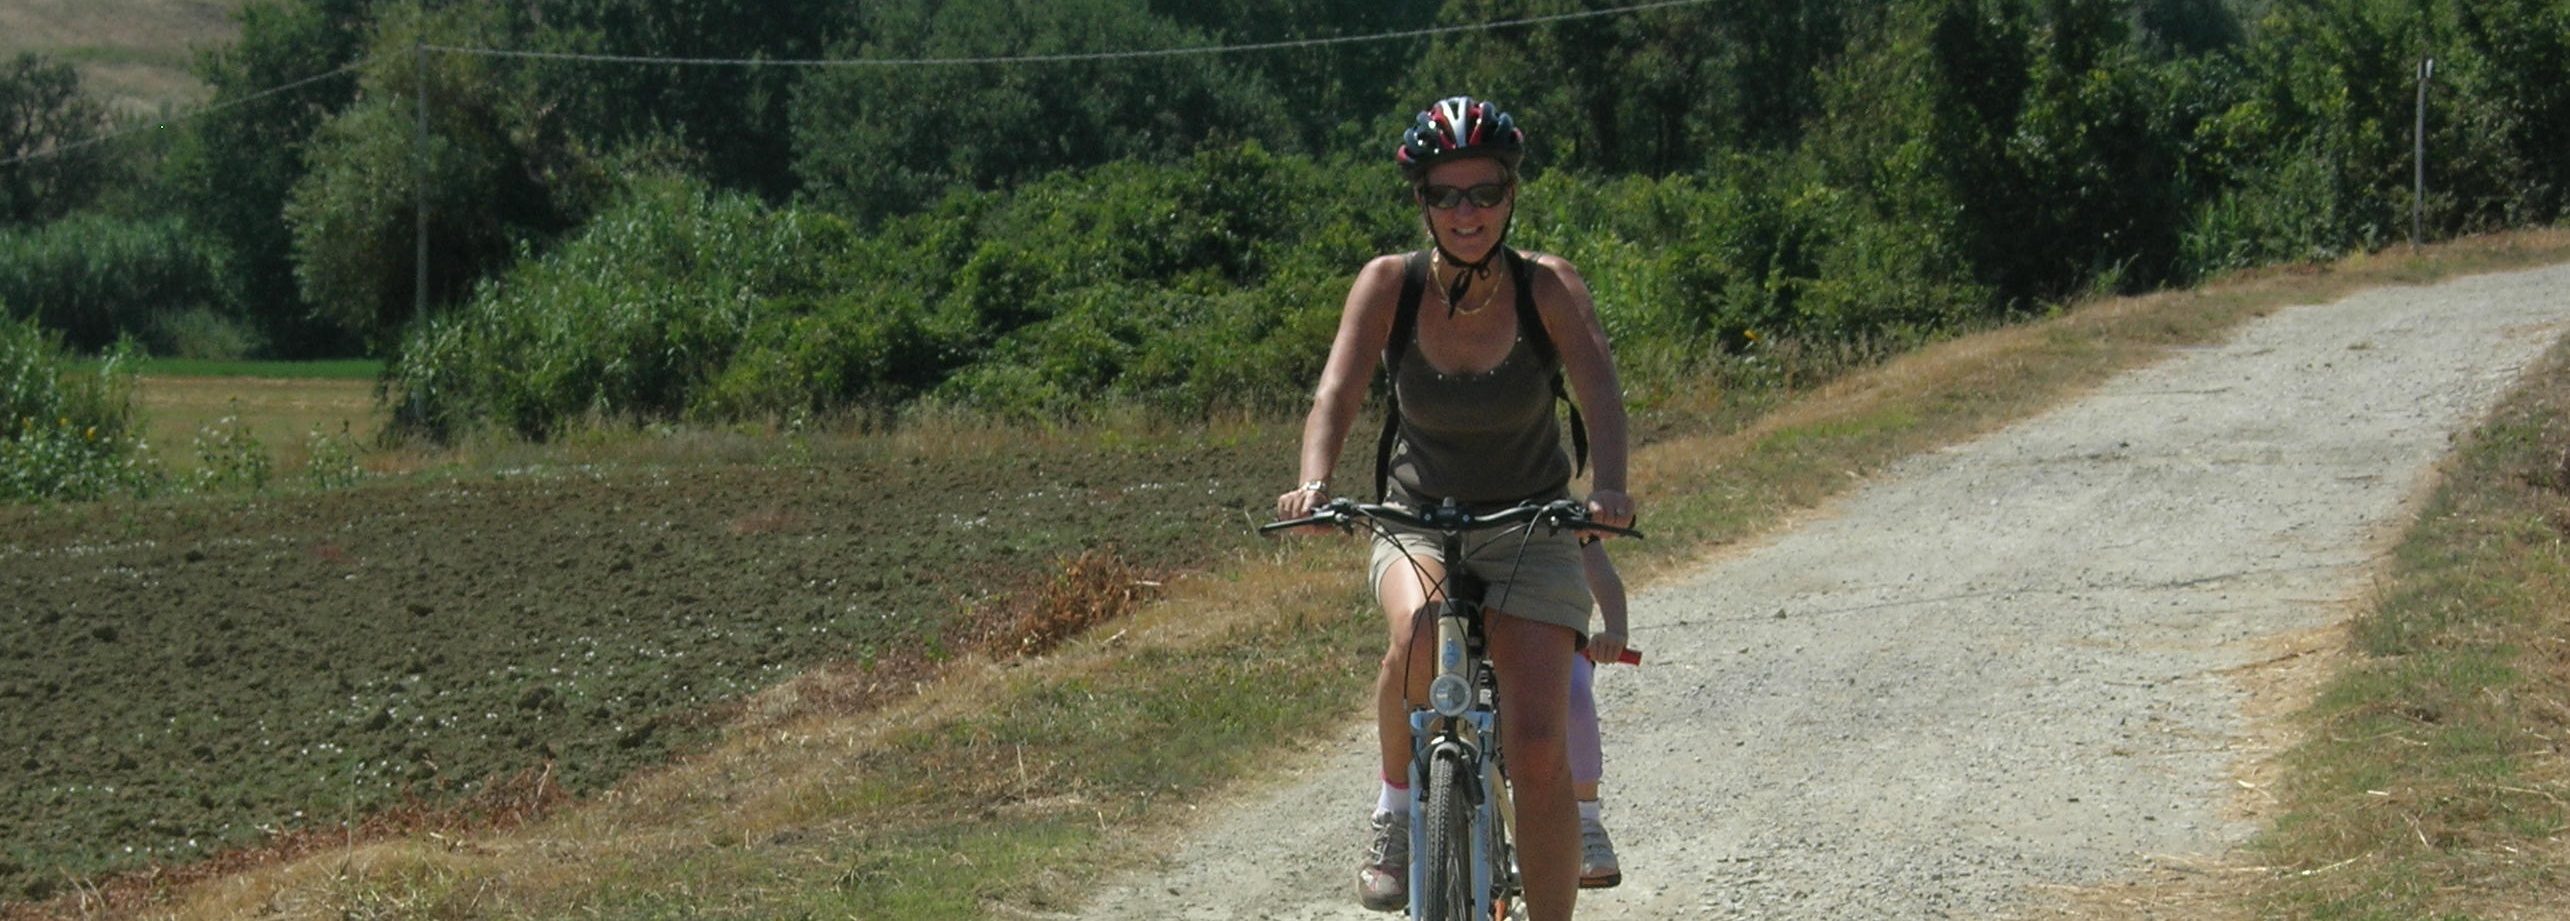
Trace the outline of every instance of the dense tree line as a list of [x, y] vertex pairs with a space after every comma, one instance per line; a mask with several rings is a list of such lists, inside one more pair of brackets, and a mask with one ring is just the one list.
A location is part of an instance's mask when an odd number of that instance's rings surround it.
[[[2570, 209], [2570, 7], [2554, 0], [1727, 0], [1596, 15], [1621, 0], [692, 0], [536, 0], [520, 3], [251, 0], [237, 44], [204, 53], [198, 68], [224, 110], [168, 133], [0, 166], [0, 259], [17, 279], [0, 298], [95, 350], [120, 333], [160, 350], [389, 355], [415, 424], [552, 430], [583, 418], [730, 417], [897, 408], [927, 399], [1042, 414], [1113, 396], [1186, 408], [1287, 401], [1311, 372], [1334, 293], [1365, 252], [1416, 242], [1381, 150], [1419, 103], [1460, 91], [1502, 100], [1535, 132], [1522, 238], [1589, 265], [1617, 335], [1637, 348], [1708, 355], [1760, 334], [1899, 340], [2096, 291], [2139, 291], [2245, 265], [2330, 255], [2404, 240], [2416, 204], [2433, 236], [2557, 221]], [[58, 64], [25, 57], [0, 77], [0, 160], [94, 133], [107, 124]], [[2420, 58], [2432, 55], [2429, 199], [2411, 201], [2411, 110]], [[415, 306], [414, 188], [428, 189], [428, 316]], [[1308, 42], [1252, 52], [1098, 57], [1097, 52]], [[759, 66], [596, 60], [581, 55], [772, 61]], [[814, 59], [943, 61], [909, 66], [808, 66]], [[509, 49], [555, 56], [492, 56], [439, 48]], [[1393, 31], [1419, 37], [1331, 43]]]

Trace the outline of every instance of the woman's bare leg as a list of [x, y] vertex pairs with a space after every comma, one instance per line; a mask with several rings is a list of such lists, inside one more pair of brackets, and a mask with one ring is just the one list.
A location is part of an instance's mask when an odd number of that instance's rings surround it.
[[1387, 623], [1387, 648], [1379, 668], [1375, 688], [1376, 714], [1383, 780], [1398, 784], [1408, 784], [1412, 749], [1409, 715], [1414, 701], [1424, 701], [1434, 668], [1413, 669], [1410, 662], [1433, 663], [1434, 625], [1421, 623], [1420, 612], [1440, 598], [1432, 589], [1443, 576], [1442, 565], [1431, 559], [1412, 564], [1399, 562], [1386, 569], [1376, 592]]
[[1501, 733], [1518, 820], [1517, 850], [1529, 921], [1569, 921], [1575, 905], [1580, 862], [1577, 807], [1573, 795], [1567, 745], [1570, 676], [1577, 634], [1566, 628], [1491, 612], [1486, 621], [1490, 655], [1501, 689]]

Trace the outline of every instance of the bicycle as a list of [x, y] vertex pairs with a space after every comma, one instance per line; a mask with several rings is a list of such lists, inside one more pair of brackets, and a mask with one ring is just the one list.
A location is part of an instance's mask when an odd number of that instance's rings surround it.
[[[1437, 674], [1430, 681], [1427, 706], [1412, 710], [1410, 918], [1426, 921], [1493, 921], [1510, 917], [1510, 905], [1522, 891], [1513, 856], [1515, 823], [1500, 743], [1497, 679], [1488, 659], [1482, 629], [1482, 581], [1458, 565], [1447, 570], [1435, 613]], [[1365, 504], [1342, 498], [1324, 505], [1308, 517], [1261, 525], [1261, 533], [1318, 525], [1383, 532], [1385, 523], [1436, 532], [1446, 561], [1466, 560], [1466, 534], [1505, 528], [1567, 528], [1639, 537], [1639, 532], [1590, 522], [1584, 504], [1569, 499], [1519, 505], [1486, 515], [1473, 515], [1449, 501], [1420, 512], [1396, 505]], [[1639, 664], [1639, 653], [1628, 650], [1623, 661]]]

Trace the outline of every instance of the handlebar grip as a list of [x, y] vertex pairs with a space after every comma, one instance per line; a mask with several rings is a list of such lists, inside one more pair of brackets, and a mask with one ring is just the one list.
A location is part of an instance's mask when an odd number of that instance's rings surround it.
[[1627, 646], [1619, 655], [1617, 663], [1638, 666], [1642, 664], [1642, 655], [1640, 650]]

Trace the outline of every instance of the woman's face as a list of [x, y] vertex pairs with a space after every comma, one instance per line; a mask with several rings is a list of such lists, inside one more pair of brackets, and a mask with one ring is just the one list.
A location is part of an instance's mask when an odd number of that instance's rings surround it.
[[[1472, 157], [1437, 164], [1429, 169], [1418, 195], [1432, 232], [1451, 255], [1469, 263], [1478, 263], [1497, 246], [1514, 204], [1513, 178], [1502, 164], [1490, 158]], [[1505, 192], [1494, 205], [1476, 204], [1473, 194], [1454, 194], [1487, 186], [1500, 186]], [[1452, 198], [1451, 207], [1439, 207], [1442, 198]], [[1482, 189], [1485, 202], [1491, 189]]]

